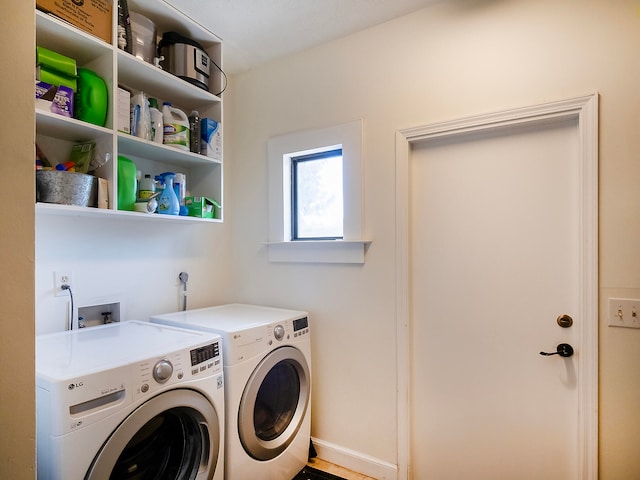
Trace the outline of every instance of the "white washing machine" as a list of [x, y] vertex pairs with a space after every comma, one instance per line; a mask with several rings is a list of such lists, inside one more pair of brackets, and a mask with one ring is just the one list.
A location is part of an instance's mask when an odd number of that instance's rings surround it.
[[208, 332], [199, 332], [145, 322], [128, 321], [52, 334], [36, 336], [37, 473], [38, 480], [131, 480], [150, 479], [177, 480], [189, 479], [224, 480], [224, 389], [223, 362], [220, 335]]
[[218, 333], [222, 336], [225, 380], [226, 412], [225, 479], [230, 480], [287, 480], [292, 478], [307, 464], [309, 452], [311, 397], [311, 357], [310, 328], [307, 312], [239, 304], [231, 304], [152, 317], [151, 321], [171, 325]]

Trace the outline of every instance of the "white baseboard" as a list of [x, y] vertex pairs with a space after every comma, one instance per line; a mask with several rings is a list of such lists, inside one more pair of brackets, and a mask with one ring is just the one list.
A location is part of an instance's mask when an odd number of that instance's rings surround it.
[[397, 466], [353, 450], [312, 437], [312, 441], [317, 454], [318, 458], [379, 480], [397, 480]]

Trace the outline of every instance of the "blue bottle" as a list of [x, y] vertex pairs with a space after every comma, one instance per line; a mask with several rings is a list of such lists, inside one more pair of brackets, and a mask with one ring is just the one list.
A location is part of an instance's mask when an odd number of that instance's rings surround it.
[[157, 210], [159, 214], [179, 215], [180, 205], [174, 190], [173, 183], [175, 176], [174, 174], [166, 174], [164, 178], [165, 182], [165, 188], [160, 196]]

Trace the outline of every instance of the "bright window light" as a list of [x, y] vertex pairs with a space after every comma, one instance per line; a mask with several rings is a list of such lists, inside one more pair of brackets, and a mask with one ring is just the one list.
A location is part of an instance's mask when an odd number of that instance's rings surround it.
[[291, 158], [291, 200], [292, 240], [318, 240], [343, 239], [343, 168], [342, 149], [333, 149]]
[[271, 262], [363, 264], [368, 241], [363, 239], [363, 224], [362, 119], [338, 125], [289, 133], [270, 138], [268, 142], [268, 181], [269, 189], [268, 202], [269, 216], [268, 255]]

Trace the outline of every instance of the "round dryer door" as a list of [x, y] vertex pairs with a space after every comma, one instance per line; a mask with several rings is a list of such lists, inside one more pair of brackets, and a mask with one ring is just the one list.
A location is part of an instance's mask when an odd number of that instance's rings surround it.
[[98, 453], [85, 477], [85, 480], [111, 479], [116, 480], [132, 480], [161, 479], [170, 480], [197, 479], [210, 480], [214, 475], [218, 459], [220, 436], [219, 421], [217, 413], [212, 405], [203, 395], [192, 390], [178, 389], [165, 392], [151, 399], [132, 412], [114, 431]]
[[255, 459], [263, 461], [278, 457], [295, 438], [304, 419], [309, 402], [311, 385], [309, 368], [302, 351], [290, 346], [286, 346], [275, 349], [261, 361], [248, 380], [240, 404], [238, 416], [238, 429], [241, 442], [246, 452]]

